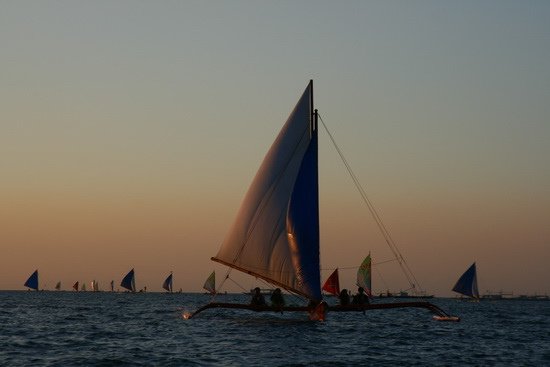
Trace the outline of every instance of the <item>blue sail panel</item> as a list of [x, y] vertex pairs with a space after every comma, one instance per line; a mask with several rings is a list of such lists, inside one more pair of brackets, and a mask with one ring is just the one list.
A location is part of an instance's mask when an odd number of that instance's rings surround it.
[[479, 295], [477, 283], [477, 276], [476, 265], [474, 262], [458, 280], [452, 290], [463, 295], [475, 298], [479, 298]]
[[120, 285], [124, 288], [130, 291], [135, 292], [135, 284], [134, 269], [132, 269], [122, 280]]
[[38, 290], [39, 287], [38, 270], [35, 270], [35, 271], [27, 280], [24, 285], [25, 286], [31, 289]]
[[320, 282], [319, 223], [319, 201], [318, 178], [318, 147], [317, 130], [313, 130], [311, 140], [302, 162], [289, 203], [287, 217], [287, 233], [290, 249], [291, 259], [297, 275], [297, 280], [311, 299], [318, 301], [322, 299]]

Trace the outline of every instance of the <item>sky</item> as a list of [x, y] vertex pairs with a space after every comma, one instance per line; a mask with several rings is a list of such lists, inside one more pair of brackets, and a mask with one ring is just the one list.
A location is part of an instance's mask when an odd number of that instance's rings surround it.
[[[550, 164], [550, 3], [546, 1], [268, 1], [120, 1], [81, 2], [65, 1], [0, 1], [0, 289], [20, 289], [33, 270], [39, 269], [42, 286], [51, 290], [59, 280], [66, 290], [75, 282], [98, 281], [103, 288], [113, 279], [117, 285], [129, 269], [136, 268], [136, 287], [157, 291], [171, 270], [174, 274], [174, 288], [197, 293], [213, 269], [221, 280], [227, 269], [209, 259], [215, 255], [264, 156], [310, 79], [314, 80], [315, 105], [423, 289], [445, 297], [463, 271], [476, 261], [480, 292], [511, 292], [515, 294], [550, 294]], [[322, 279], [339, 266], [341, 287], [353, 288], [356, 269], [369, 251], [374, 261], [373, 282], [374, 292], [408, 288], [391, 254], [325, 131], [321, 131], [319, 154]], [[256, 285], [255, 279], [232, 272], [225, 291], [239, 291]]]

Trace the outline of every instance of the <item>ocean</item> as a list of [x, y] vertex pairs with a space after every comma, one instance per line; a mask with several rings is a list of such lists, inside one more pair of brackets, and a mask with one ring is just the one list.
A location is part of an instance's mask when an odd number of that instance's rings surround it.
[[[476, 303], [451, 299], [435, 298], [431, 301], [450, 313], [462, 317], [459, 323], [434, 321], [428, 311], [421, 309], [372, 310], [365, 313], [329, 313], [325, 322], [309, 321], [304, 313], [257, 313], [252, 311], [209, 309], [187, 321], [182, 316], [211, 300], [209, 295], [188, 293], [174, 294], [151, 293], [67, 292], [0, 291], [0, 366], [273, 366], [397, 366], [550, 366], [550, 301], [484, 301]], [[220, 295], [218, 301], [248, 302], [247, 295]]]

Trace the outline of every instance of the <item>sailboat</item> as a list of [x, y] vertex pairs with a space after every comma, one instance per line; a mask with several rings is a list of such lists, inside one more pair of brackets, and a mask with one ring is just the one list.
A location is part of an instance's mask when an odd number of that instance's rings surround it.
[[213, 271], [206, 280], [203, 286], [203, 288], [209, 292], [210, 294], [214, 294], [216, 293], [215, 284], [215, 271]]
[[172, 271], [167, 278], [165, 280], [162, 286], [167, 292], [172, 293], [172, 289], [173, 277]]
[[86, 285], [87, 284], [83, 283], [81, 289], [81, 291], [86, 291]]
[[76, 291], [80, 290], [79, 289], [79, 281], [76, 281], [73, 285], [73, 286], [72, 288]]
[[24, 284], [24, 286], [29, 288], [30, 289], [37, 290], [38, 292], [39, 286], [39, 281], [38, 270], [35, 270], [35, 272], [33, 272]]
[[55, 287], [55, 288], [57, 291], [61, 290], [61, 283], [59, 280], [58, 282]]
[[452, 291], [456, 292], [465, 296], [470, 297], [474, 299], [479, 299], [479, 295], [477, 281], [477, 276], [476, 263], [474, 262], [462, 275], [458, 280], [452, 289]]
[[324, 284], [322, 288], [323, 291], [327, 292], [327, 293], [335, 296], [339, 296], [340, 292], [339, 279], [338, 267], [333, 272], [327, 279]]
[[131, 269], [125, 276], [122, 280], [120, 285], [124, 288], [132, 292], [136, 292], [135, 284], [135, 280], [134, 269]]
[[111, 280], [110, 285], [111, 292], [114, 292], [114, 280]]
[[319, 198], [318, 171], [318, 114], [313, 103], [313, 81], [310, 81], [265, 157], [250, 186], [233, 223], [217, 254], [211, 259], [230, 268], [253, 276], [307, 300], [307, 306], [294, 306], [276, 307], [214, 302], [209, 303], [184, 317], [190, 318], [209, 308], [247, 309], [257, 311], [306, 311], [311, 320], [324, 320], [328, 311], [363, 311], [367, 309], [384, 308], [415, 307], [425, 308], [439, 315], [447, 315], [443, 310], [427, 302], [337, 306], [329, 306], [322, 298], [320, 271]]
[[99, 283], [95, 280], [94, 279], [91, 283], [91, 290], [94, 292], [99, 292]]

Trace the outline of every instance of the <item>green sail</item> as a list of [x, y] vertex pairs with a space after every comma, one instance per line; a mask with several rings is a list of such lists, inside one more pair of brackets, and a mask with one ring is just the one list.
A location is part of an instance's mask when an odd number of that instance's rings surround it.
[[371, 286], [371, 259], [370, 254], [364, 259], [359, 268], [357, 272], [357, 286], [364, 288], [366, 294], [372, 297]]

